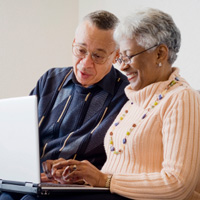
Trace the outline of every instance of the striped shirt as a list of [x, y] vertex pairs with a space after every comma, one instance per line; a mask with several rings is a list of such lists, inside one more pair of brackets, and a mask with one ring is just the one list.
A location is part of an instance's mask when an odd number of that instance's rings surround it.
[[99, 168], [101, 168], [106, 158], [103, 144], [103, 140], [106, 132], [109, 127], [121, 108], [127, 100], [124, 89], [128, 82], [127, 78], [123, 74], [113, 67], [111, 70], [101, 81], [94, 85], [87, 88], [82, 87], [76, 80], [72, 67], [66, 68], [55, 68], [48, 71], [40, 78], [35, 88], [30, 94], [38, 96], [38, 108], [40, 132], [40, 136], [41, 162], [42, 162], [48, 159], [55, 159], [62, 158], [69, 159], [77, 155], [76, 159], [80, 160], [87, 159]]

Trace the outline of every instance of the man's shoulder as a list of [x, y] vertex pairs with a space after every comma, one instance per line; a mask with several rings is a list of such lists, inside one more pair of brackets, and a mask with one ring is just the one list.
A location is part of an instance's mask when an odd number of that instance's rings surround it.
[[47, 74], [48, 78], [51, 78], [57, 76], [64, 76], [67, 74], [65, 73], [71, 72], [73, 68], [71, 67], [64, 67], [60, 68], [52, 68], [48, 70], [45, 74]]

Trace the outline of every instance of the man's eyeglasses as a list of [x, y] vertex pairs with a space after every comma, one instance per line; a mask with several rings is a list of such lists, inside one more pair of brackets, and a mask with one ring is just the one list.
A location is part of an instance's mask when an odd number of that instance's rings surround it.
[[92, 59], [94, 63], [99, 64], [104, 64], [112, 54], [112, 53], [116, 50], [112, 51], [108, 56], [105, 52], [101, 51], [89, 52], [84, 46], [76, 44], [73, 44], [72, 47], [72, 51], [74, 55], [75, 56], [79, 58], [84, 58], [89, 54], [90, 54]]
[[117, 62], [120, 66], [122, 63], [126, 64], [130, 64], [132, 62], [131, 59], [136, 56], [145, 52], [159, 45], [157, 44], [153, 46], [140, 52], [130, 56], [120, 56], [117, 60]]

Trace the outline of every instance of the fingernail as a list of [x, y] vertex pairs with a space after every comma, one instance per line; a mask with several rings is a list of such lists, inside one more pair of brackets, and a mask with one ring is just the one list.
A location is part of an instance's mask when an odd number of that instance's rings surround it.
[[64, 170], [62, 174], [62, 176], [68, 176], [69, 172], [70, 174], [70, 169], [68, 165]]

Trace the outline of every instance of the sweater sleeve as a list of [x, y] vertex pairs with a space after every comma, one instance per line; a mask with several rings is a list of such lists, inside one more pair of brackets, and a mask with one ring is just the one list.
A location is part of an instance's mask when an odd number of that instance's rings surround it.
[[200, 96], [191, 89], [186, 89], [179, 92], [165, 102], [165, 104], [160, 110], [160, 117], [162, 124], [163, 160], [161, 171], [149, 173], [131, 174], [114, 174], [111, 183], [111, 187], [110, 189], [112, 193], [117, 193], [123, 196], [133, 199], [174, 199], [178, 200], [189, 199], [193, 195], [196, 185], [200, 178], [200, 122]]

